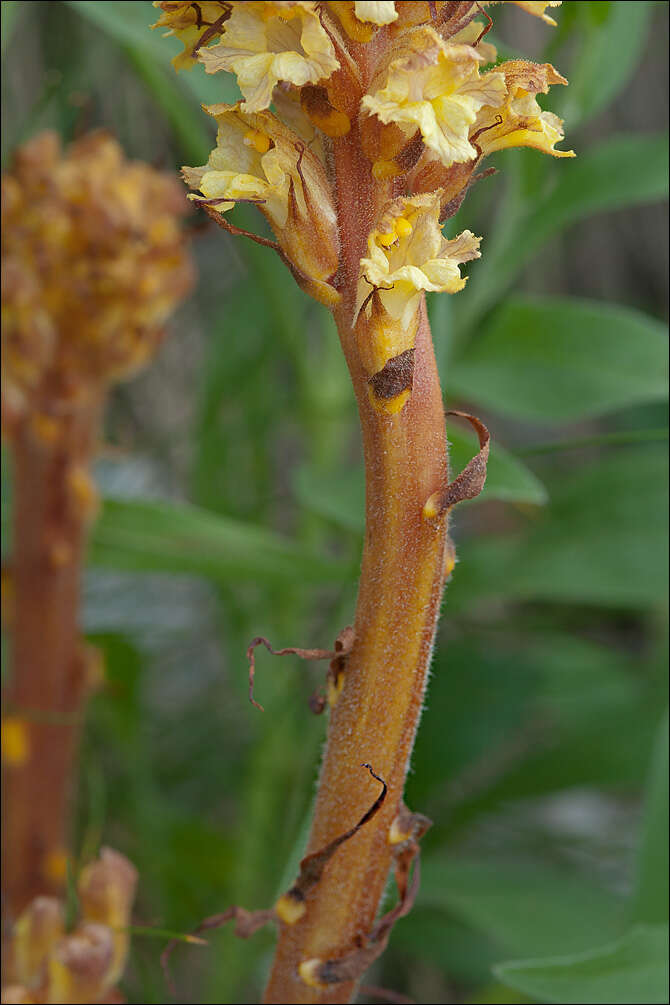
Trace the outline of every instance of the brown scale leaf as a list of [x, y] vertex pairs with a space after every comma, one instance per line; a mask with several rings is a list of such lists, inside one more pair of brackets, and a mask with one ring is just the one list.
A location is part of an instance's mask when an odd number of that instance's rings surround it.
[[[395, 923], [410, 912], [416, 899], [420, 884], [420, 849], [416, 840], [410, 838], [400, 849], [396, 856], [395, 877], [399, 895], [398, 904], [375, 923], [363, 944], [350, 952], [336, 959], [324, 961], [315, 966], [310, 975], [311, 979], [316, 983], [324, 985], [338, 984], [357, 980], [385, 950]], [[416, 821], [425, 821], [428, 827], [431, 822], [417, 814]], [[410, 877], [412, 862], [414, 867]]]
[[411, 348], [388, 360], [382, 369], [369, 378], [368, 383], [372, 388], [376, 398], [383, 400], [394, 398], [403, 391], [412, 388], [413, 384], [415, 349]]
[[[263, 637], [255, 637], [248, 646], [247, 655], [249, 666], [249, 700], [259, 710], [264, 711], [263, 707], [254, 699], [255, 665], [255, 649], [262, 644], [273, 656], [295, 655], [304, 660], [309, 661], [331, 660], [336, 665], [332, 668], [334, 673], [341, 672], [342, 668], [341, 663], [351, 650], [355, 636], [353, 626], [346, 626], [337, 636], [332, 650], [318, 649], [308, 649], [296, 647], [287, 647], [277, 650], [273, 649], [268, 640]], [[310, 700], [310, 707], [317, 713], [322, 711], [325, 706], [325, 700], [322, 704], [321, 696], [315, 695]]]
[[319, 881], [328, 862], [340, 846], [351, 838], [367, 823], [374, 817], [381, 807], [387, 795], [387, 786], [385, 781], [375, 773], [371, 765], [367, 764], [360, 765], [367, 769], [373, 777], [382, 784], [382, 791], [372, 805], [355, 825], [345, 832], [334, 839], [322, 849], [307, 856], [301, 860], [298, 877], [286, 896], [295, 901], [300, 903], [304, 902], [308, 893]]
[[425, 519], [433, 519], [440, 516], [460, 502], [475, 498], [479, 495], [485, 485], [490, 445], [490, 434], [486, 426], [476, 417], [461, 411], [451, 410], [444, 413], [448, 416], [456, 416], [467, 420], [479, 435], [480, 451], [468, 463], [461, 473], [449, 484], [444, 492], [432, 495], [424, 506], [423, 514]]
[[[387, 795], [387, 784], [367, 763], [363, 765], [382, 786], [382, 791], [356, 825], [337, 837], [322, 849], [302, 859], [297, 880], [285, 896], [299, 903], [303, 903], [306, 895], [319, 881], [328, 862], [338, 848], [353, 836], [378, 813]], [[233, 905], [223, 912], [205, 918], [188, 936], [187, 941], [203, 944], [197, 937], [203, 932], [219, 928], [231, 921], [235, 921], [234, 934], [240, 938], [247, 939], [267, 923], [280, 920], [275, 908], [252, 911]], [[176, 996], [176, 988], [170, 974], [169, 963], [172, 953], [182, 939], [170, 939], [160, 957], [161, 965], [170, 993]], [[337, 644], [344, 638], [353, 637], [353, 629], [347, 628], [340, 633]], [[308, 650], [305, 652], [321, 652], [321, 650]]]

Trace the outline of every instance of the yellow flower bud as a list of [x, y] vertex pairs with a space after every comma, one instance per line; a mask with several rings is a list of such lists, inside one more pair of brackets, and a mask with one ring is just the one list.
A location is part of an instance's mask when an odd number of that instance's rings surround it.
[[49, 1005], [57, 1005], [66, 1001], [70, 1005], [88, 1005], [101, 999], [103, 995], [113, 984], [111, 977], [114, 954], [112, 931], [102, 924], [83, 923], [72, 934], [60, 939], [49, 956], [47, 984], [45, 1002]]
[[108, 848], [102, 848], [99, 860], [86, 866], [81, 872], [77, 888], [84, 921], [101, 923], [113, 930], [113, 956], [109, 970], [110, 983], [116, 983], [124, 969], [130, 935], [124, 929], [128, 928], [137, 879], [137, 872], [133, 865], [122, 855]]
[[65, 931], [63, 907], [56, 898], [42, 896], [34, 899], [19, 917], [14, 927], [12, 942], [12, 952], [15, 975], [22, 984], [32, 987], [41, 982], [48, 955], [57, 941], [62, 937]]

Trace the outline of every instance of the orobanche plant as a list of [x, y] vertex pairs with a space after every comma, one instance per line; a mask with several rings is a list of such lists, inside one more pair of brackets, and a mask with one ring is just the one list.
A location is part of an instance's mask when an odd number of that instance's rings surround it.
[[[2, 844], [3, 1002], [91, 1002], [117, 1000], [114, 988], [125, 967], [137, 870], [124, 856], [106, 847], [78, 873], [72, 822], [78, 756], [88, 698], [105, 683], [103, 654], [81, 636], [81, 584], [87, 541], [98, 510], [98, 492], [91, 474], [111, 385], [141, 370], [159, 348], [168, 319], [192, 287], [193, 268], [181, 224], [185, 208], [178, 183], [146, 163], [127, 160], [115, 138], [103, 131], [85, 134], [64, 150], [57, 134], [47, 130], [16, 148], [9, 170], [2, 175], [2, 430], [12, 456], [13, 520], [10, 562], [3, 572], [4, 615], [9, 619], [10, 667], [2, 688]], [[79, 911], [68, 910], [65, 894], [78, 901]]]
[[[422, 703], [443, 590], [456, 562], [448, 534], [449, 511], [461, 500], [476, 496], [485, 481], [489, 436], [483, 424], [466, 414], [478, 433], [481, 451], [450, 483], [443, 403], [425, 306], [425, 292], [458, 293], [466, 284], [460, 266], [480, 256], [480, 239], [467, 229], [447, 240], [441, 226], [458, 211], [470, 186], [492, 170], [481, 165], [489, 154], [507, 147], [529, 146], [558, 157], [574, 156], [555, 147], [563, 139], [562, 121], [539, 105], [537, 96], [566, 81], [551, 65], [515, 60], [496, 64], [496, 49], [485, 40], [492, 23], [487, 3], [435, 2], [278, 2], [212, 3], [162, 2], [157, 26], [179, 36], [185, 48], [175, 61], [178, 70], [202, 63], [207, 73], [233, 72], [244, 98], [235, 104], [213, 104], [206, 109], [218, 124], [217, 144], [205, 166], [183, 169], [192, 197], [222, 227], [275, 249], [301, 287], [333, 312], [358, 403], [367, 475], [366, 533], [355, 622], [338, 636], [333, 651], [288, 650], [304, 657], [330, 659], [325, 696], [312, 702], [317, 710], [328, 706], [330, 721], [308, 846], [294, 885], [270, 910], [253, 913], [234, 907], [205, 925], [233, 919], [242, 937], [270, 919], [279, 923], [279, 943], [265, 998], [267, 1002], [348, 1002], [361, 975], [385, 948], [393, 923], [410, 910], [418, 885], [418, 840], [430, 822], [403, 806], [403, 788]], [[258, 206], [275, 238], [240, 230], [227, 217], [239, 202]], [[398, 891], [396, 906], [377, 918], [390, 869], [394, 868]], [[515, 5], [553, 24], [545, 9], [557, 4], [519, 2]], [[361, 765], [382, 785], [373, 792]]]

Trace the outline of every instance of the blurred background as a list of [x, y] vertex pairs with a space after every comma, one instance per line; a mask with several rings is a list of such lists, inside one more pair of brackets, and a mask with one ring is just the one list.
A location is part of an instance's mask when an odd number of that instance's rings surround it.
[[[637, 997], [604, 997], [566, 963], [557, 992], [554, 973], [504, 962], [573, 954], [612, 942], [634, 922], [667, 920], [662, 775], [667, 653], [667, 214], [667, 3], [565, 2], [554, 30], [517, 9], [498, 11], [493, 33], [502, 55], [553, 62], [572, 84], [544, 104], [563, 116], [575, 161], [553, 161], [531, 150], [495, 155], [501, 173], [478, 184], [450, 226], [483, 234], [483, 259], [470, 265], [466, 291], [429, 304], [447, 404], [482, 416], [494, 437], [487, 490], [453, 520], [459, 563], [447, 591], [432, 676], [407, 790], [407, 804], [435, 821], [424, 841], [423, 883], [416, 909], [395, 928], [388, 951], [367, 978], [422, 1002], [655, 1001], [643, 984]], [[276, 645], [328, 646], [353, 614], [363, 529], [363, 474], [353, 395], [330, 316], [301, 294], [272, 252], [214, 230], [194, 213], [191, 230], [200, 279], [150, 370], [114, 393], [96, 473], [105, 500], [91, 543], [85, 590], [85, 632], [105, 652], [106, 684], [89, 706], [77, 807], [77, 849], [86, 861], [104, 841], [126, 854], [141, 871], [135, 924], [184, 932], [229, 904], [268, 907], [291, 880], [303, 846], [326, 723], [306, 708], [322, 670], [290, 658], [258, 657], [257, 693], [265, 714], [248, 705], [245, 649], [252, 636], [264, 634]], [[180, 45], [147, 30], [157, 15], [149, 2], [2, 2], [3, 164], [16, 145], [48, 126], [68, 140], [101, 125], [117, 135], [127, 154], [168, 170], [203, 163], [214, 140], [200, 102], [235, 100], [233, 83], [196, 71], [175, 76], [169, 61]], [[209, 947], [179, 946], [173, 961], [180, 1002], [257, 1002], [272, 952], [272, 932], [241, 943], [226, 929], [212, 934]], [[158, 961], [164, 940], [137, 933], [123, 988], [130, 1003], [169, 1000]], [[468, 432], [449, 425], [454, 469], [475, 451]], [[9, 521], [12, 470], [3, 461], [3, 514]]]

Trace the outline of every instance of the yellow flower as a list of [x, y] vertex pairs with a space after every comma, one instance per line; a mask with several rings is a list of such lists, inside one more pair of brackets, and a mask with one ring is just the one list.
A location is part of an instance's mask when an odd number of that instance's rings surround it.
[[477, 151], [469, 141], [469, 131], [482, 106], [501, 106], [506, 94], [504, 77], [494, 70], [480, 77], [479, 68], [483, 58], [473, 46], [446, 43], [430, 28], [421, 28], [408, 34], [405, 52], [392, 60], [382, 77], [381, 87], [375, 87], [363, 98], [362, 107], [370, 116], [376, 116], [382, 123], [399, 127], [408, 144], [418, 130], [430, 156], [447, 166], [477, 158]]
[[23, 985], [33, 988], [41, 982], [44, 967], [47, 957], [57, 941], [65, 934], [65, 923], [63, 906], [56, 898], [41, 896], [33, 899], [20, 915], [14, 926], [12, 945], [13, 962], [16, 976]]
[[504, 75], [508, 93], [504, 105], [499, 108], [486, 107], [481, 110], [471, 133], [481, 150], [483, 156], [508, 147], [532, 147], [557, 157], [575, 157], [574, 151], [555, 150], [555, 144], [564, 138], [562, 119], [552, 113], [542, 110], [535, 97], [537, 93], [547, 93], [551, 85], [558, 84], [566, 85], [567, 81], [549, 64], [533, 64], [520, 59], [502, 64], [498, 68]]
[[248, 113], [238, 105], [212, 105], [207, 110], [218, 122], [217, 146], [210, 155], [207, 165], [197, 168], [184, 168], [184, 178], [191, 187], [199, 189], [208, 205], [217, 213], [227, 213], [239, 201], [255, 203], [270, 223], [284, 256], [295, 270], [296, 279], [315, 297], [331, 305], [340, 298], [329, 282], [337, 270], [339, 259], [339, 242], [335, 209], [322, 163], [301, 139], [269, 112]]
[[479, 256], [479, 239], [467, 230], [450, 242], [443, 237], [439, 223], [440, 199], [439, 192], [407, 198], [397, 198], [386, 210], [378, 227], [368, 237], [368, 257], [361, 259], [356, 314], [356, 338], [362, 364], [368, 376], [368, 390], [371, 403], [380, 412], [392, 415], [402, 410], [413, 392], [414, 353], [421, 297], [424, 291], [456, 292], [464, 287], [466, 281], [460, 274], [459, 265]]
[[244, 112], [256, 112], [270, 107], [274, 88], [280, 82], [287, 82], [299, 87], [309, 83], [315, 84], [330, 77], [339, 66], [332, 41], [320, 21], [317, 4], [310, 2], [238, 2], [231, 4], [232, 10], [220, 43], [200, 51], [200, 58], [209, 74], [224, 70], [235, 73], [245, 101], [243, 106]]
[[210, 44], [221, 36], [224, 25], [230, 15], [230, 3], [222, 2], [191, 2], [191, 0], [154, 0], [154, 6], [160, 8], [163, 12], [152, 28], [168, 28], [164, 35], [174, 35], [180, 39], [184, 46], [184, 51], [172, 59], [176, 70], [192, 68], [197, 62], [200, 48]]
[[391, 319], [403, 328], [409, 328], [419, 305], [420, 296], [423, 291], [455, 293], [465, 287], [466, 279], [460, 276], [459, 264], [480, 257], [479, 246], [480, 239], [467, 230], [452, 240], [444, 239], [439, 223], [439, 192], [395, 200], [383, 216], [380, 226], [371, 233], [368, 239], [368, 257], [362, 259], [358, 293], [359, 310], [369, 296], [371, 288], [377, 290], [381, 304]]

